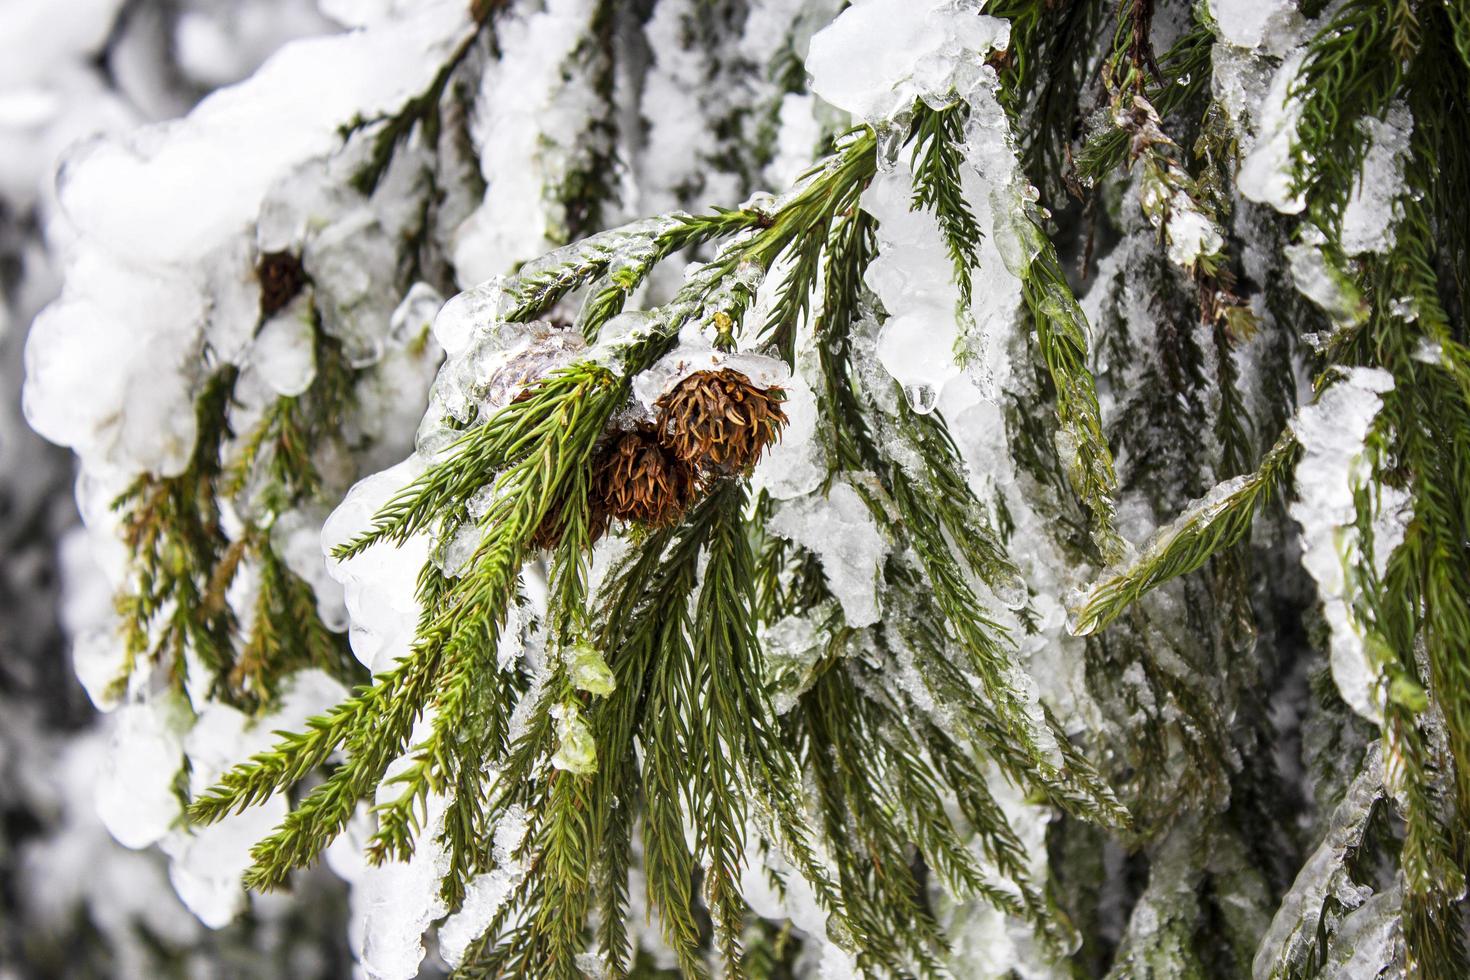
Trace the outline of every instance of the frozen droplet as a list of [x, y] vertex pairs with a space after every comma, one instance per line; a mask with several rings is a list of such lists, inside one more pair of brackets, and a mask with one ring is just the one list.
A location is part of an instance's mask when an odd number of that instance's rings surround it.
[[919, 383], [904, 386], [903, 391], [910, 407], [914, 411], [922, 415], [926, 415], [932, 412], [937, 405], [938, 397], [938, 390], [931, 385]]
[[590, 729], [574, 702], [553, 706], [552, 713], [556, 721], [559, 745], [551, 760], [555, 768], [580, 775], [587, 775], [597, 771], [596, 744]]
[[616, 687], [616, 680], [601, 651], [591, 644], [584, 641], [574, 645], [570, 652], [569, 672], [573, 687], [598, 697], [604, 697], [612, 693]]
[[896, 120], [879, 126], [876, 131], [877, 138], [876, 159], [877, 170], [881, 173], [891, 173], [895, 168], [904, 143], [908, 127]]
[[1027, 604], [1029, 597], [1029, 592], [1026, 584], [1020, 573], [1013, 573], [1002, 578], [991, 584], [992, 590], [1000, 602], [1009, 609], [1015, 610], [1023, 608]]

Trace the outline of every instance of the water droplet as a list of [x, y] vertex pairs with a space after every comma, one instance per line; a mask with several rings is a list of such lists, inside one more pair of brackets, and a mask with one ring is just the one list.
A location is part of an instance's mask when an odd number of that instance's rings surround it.
[[904, 393], [912, 410], [919, 414], [926, 415], [932, 412], [936, 406], [938, 399], [938, 391], [934, 386], [926, 384], [910, 384], [903, 387]]
[[1191, 80], [1191, 73], [1185, 73], [1179, 77], [1178, 82], [1179, 86], [1186, 86], [1190, 84]]
[[877, 130], [876, 165], [881, 173], [889, 173], [893, 171], [904, 143], [908, 127], [906, 123], [902, 125], [896, 120], [880, 126]]
[[1029, 593], [1025, 582], [1018, 572], [999, 580], [992, 584], [992, 589], [999, 601], [1006, 607], [1013, 610], [1021, 609], [1028, 603]]

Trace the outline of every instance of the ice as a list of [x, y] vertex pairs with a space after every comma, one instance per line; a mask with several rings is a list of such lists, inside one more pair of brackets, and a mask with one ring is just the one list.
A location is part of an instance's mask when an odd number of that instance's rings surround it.
[[277, 516], [270, 527], [270, 543], [276, 554], [292, 573], [307, 583], [316, 599], [318, 614], [326, 628], [339, 632], [347, 629], [348, 623], [343, 587], [330, 573], [321, 548], [321, 514], [316, 512], [309, 514], [300, 510], [291, 510]]
[[1322, 975], [1325, 980], [1357, 980], [1361, 978], [1386, 976], [1399, 957], [1403, 939], [1403, 923], [1400, 915], [1403, 899], [1403, 884], [1397, 881], [1391, 888], [1366, 900], [1361, 906], [1344, 916], [1332, 941], [1330, 959]]
[[252, 0], [252, 2], [223, 5], [191, 6], [180, 12], [175, 25], [172, 44], [181, 72], [194, 83], [210, 88], [237, 82], [255, 69], [264, 57], [292, 39], [333, 32], [335, 25], [309, 6], [294, 0]]
[[867, 505], [848, 482], [835, 482], [826, 497], [812, 496], [783, 502], [776, 509], [767, 526], [771, 532], [795, 542], [818, 555], [829, 588], [840, 604], [847, 624], [852, 627], [871, 626], [881, 618], [882, 606], [878, 590], [882, 566], [890, 547], [871, 515]]
[[[71, 638], [73, 669], [92, 703], [100, 711], [111, 711], [121, 704], [122, 698], [114, 683], [125, 673], [126, 653], [122, 642], [112, 583], [97, 562], [92, 538], [82, 527], [74, 527], [60, 539], [59, 564], [63, 584], [61, 618], [67, 634]], [[147, 670], [139, 670], [140, 680], [146, 678]]]
[[550, 0], [540, 9], [513, 8], [496, 18], [495, 33], [500, 56], [483, 70], [472, 123], [474, 138], [480, 152], [480, 170], [488, 186], [482, 204], [456, 232], [452, 258], [460, 282], [474, 282], [511, 271], [518, 264], [536, 257], [567, 240], [567, 217], [556, 193], [569, 171], [595, 151], [606, 138], [589, 124], [603, 108], [578, 48], [598, 10], [593, 0]]
[[[435, 452], [459, 436], [459, 427], [446, 427], [446, 417], [465, 423], [486, 421], [534, 382], [584, 356], [585, 343], [574, 331], [558, 329], [549, 322], [509, 323], [497, 320], [475, 327], [466, 344], [456, 353], [451, 353], [441, 367], [432, 387], [430, 406], [418, 431], [418, 445], [422, 452]], [[446, 331], [452, 342], [458, 343], [455, 303], [452, 299], [435, 323], [439, 323], [449, 312], [451, 325]]]
[[1200, 258], [1217, 254], [1223, 245], [1223, 237], [1213, 221], [1198, 209], [1186, 194], [1181, 191], [1174, 198], [1165, 227], [1168, 240], [1168, 254], [1171, 261], [1183, 269], [1192, 269]]
[[777, 359], [760, 355], [739, 353], [731, 354], [715, 349], [702, 336], [692, 340], [681, 336], [681, 343], [647, 370], [633, 378], [633, 396], [643, 408], [652, 413], [659, 398], [677, 386], [684, 378], [701, 371], [733, 370], [742, 374], [754, 385], [761, 388], [784, 387], [789, 382], [790, 372], [785, 363]]
[[864, 274], [864, 282], [875, 292], [888, 314], [878, 336], [877, 357], [910, 398], [911, 404], [920, 412], [931, 411], [944, 385], [962, 372], [953, 352], [960, 335], [956, 311], [960, 299], [949, 254], [935, 217], [929, 211], [909, 209], [913, 195], [912, 176], [907, 160], [899, 160], [888, 173], [877, 175], [862, 196], [861, 207], [878, 220], [879, 251]]
[[1123, 563], [1105, 568], [1090, 587], [1067, 598], [1072, 615], [1068, 628], [1075, 635], [1087, 635], [1095, 631], [1099, 624], [1096, 620], [1077, 619], [1083, 609], [1112, 583], [1158, 561], [1176, 542], [1183, 533], [1197, 531], [1215, 521], [1234, 496], [1249, 486], [1249, 475], [1241, 475], [1216, 484], [1203, 496], [1187, 504], [1175, 519], [1154, 531], [1136, 554]]
[[1353, 568], [1362, 553], [1357, 536], [1354, 491], [1368, 475], [1364, 441], [1382, 404], [1382, 395], [1393, 389], [1393, 377], [1381, 369], [1357, 367], [1345, 370], [1343, 378], [1323, 391], [1315, 403], [1302, 408], [1291, 425], [1303, 451], [1296, 473], [1297, 500], [1289, 506], [1291, 515], [1302, 527], [1302, 564], [1316, 581], [1331, 639], [1330, 661], [1333, 676], [1347, 705], [1376, 724], [1382, 720], [1382, 677], [1352, 611], [1358, 588]]
[[827, 471], [826, 451], [821, 441], [816, 438], [818, 407], [816, 397], [804, 375], [817, 370], [813, 357], [798, 352], [798, 370], [781, 384], [785, 397], [781, 406], [788, 419], [777, 442], [767, 448], [752, 474], [751, 483], [753, 489], [763, 490], [776, 499], [789, 499], [807, 494], [815, 490], [825, 478]]
[[522, 845], [530, 824], [530, 818], [524, 807], [516, 806], [510, 807], [494, 829], [493, 840], [494, 869], [475, 877], [469, 884], [463, 906], [445, 921], [438, 933], [440, 953], [452, 968], [459, 968], [470, 944], [480, 937], [529, 869], [529, 855], [518, 859], [514, 855]]
[[763, 624], [759, 631], [761, 649], [764, 656], [765, 675], [774, 686], [772, 705], [777, 714], [784, 714], [795, 706], [801, 693], [809, 688], [813, 680], [812, 669], [826, 650], [826, 639], [818, 630], [816, 617], [805, 614], [798, 616], [789, 616], [770, 624]]
[[1395, 223], [1399, 216], [1397, 201], [1406, 191], [1404, 183], [1404, 161], [1410, 151], [1413, 118], [1406, 104], [1397, 101], [1390, 108], [1385, 119], [1365, 119], [1362, 124], [1369, 141], [1361, 172], [1342, 215], [1341, 242], [1344, 250], [1350, 255], [1387, 252], [1393, 244]]
[[[251, 863], [250, 849], [285, 817], [289, 805], [278, 795], [238, 814], [231, 814], [216, 823], [174, 830], [163, 839], [162, 848], [171, 858], [169, 876], [181, 900], [207, 926], [218, 930], [231, 922], [247, 905], [240, 878]], [[273, 711], [255, 720], [221, 702], [207, 702], [182, 742], [189, 762], [189, 789], [195, 797], [207, 790], [233, 765], [269, 748], [277, 739], [276, 731], [300, 731], [309, 717], [323, 712], [346, 698], [348, 691], [325, 672], [309, 668], [290, 677]]]
[[1322, 308], [1339, 327], [1350, 326], [1359, 322], [1368, 314], [1361, 296], [1346, 272], [1331, 263], [1324, 248], [1325, 235], [1313, 225], [1304, 224], [1299, 233], [1300, 241], [1284, 248], [1296, 287], [1305, 296]]
[[616, 687], [615, 678], [601, 651], [586, 641], [581, 641], [571, 647], [569, 653], [569, 675], [574, 688], [598, 697], [605, 697], [613, 692]]
[[250, 363], [261, 379], [278, 395], [288, 397], [299, 395], [308, 389], [315, 377], [315, 335], [309, 319], [311, 301], [304, 295], [263, 325], [251, 348]]
[[778, 115], [777, 143], [774, 157], [764, 170], [763, 175], [768, 185], [775, 188], [782, 188], [794, 185], [799, 177], [809, 169], [817, 147], [820, 143], [823, 133], [814, 111], [815, 99], [810, 94], [786, 93], [782, 98]]
[[[1252, 965], [1254, 980], [1264, 980], [1288, 972], [1292, 964], [1303, 964], [1317, 942], [1324, 905], [1330, 897], [1342, 897], [1352, 889], [1348, 863], [1363, 842], [1375, 805], [1383, 796], [1383, 767], [1380, 747], [1375, 743], [1370, 746], [1361, 771], [1347, 788], [1342, 800], [1333, 811], [1324, 838], [1302, 866], [1261, 941]], [[1353, 889], [1350, 896], [1357, 899], [1350, 908], [1362, 900]], [[1374, 976], [1374, 971], [1359, 975]]]
[[473, 522], [466, 522], [457, 526], [447, 539], [440, 541], [431, 554], [431, 559], [441, 572], [449, 578], [458, 578], [464, 575], [481, 541], [482, 531], [478, 524]]
[[597, 756], [596, 745], [592, 732], [574, 701], [552, 706], [551, 713], [555, 721], [558, 740], [558, 746], [550, 761], [556, 769], [580, 775], [585, 775], [597, 772]]
[[812, 39], [806, 63], [812, 91], [832, 105], [866, 122], [878, 122], [910, 107], [917, 98], [944, 100], [963, 66], [991, 50], [1004, 50], [1009, 42], [1009, 23], [1002, 19], [978, 14], [979, 3], [957, 3], [946, 0], [864, 0], [851, 6]]
[[97, 52], [106, 40], [118, 11], [123, 5], [123, 0], [70, 0], [64, 17], [58, 17], [56, 7], [48, 0], [10, 0], [0, 8], [0, 89], [9, 89], [21, 83], [45, 76], [57, 66]]
[[78, 917], [84, 917], [108, 952], [112, 975], [123, 977], [151, 976], [151, 950], [160, 944], [170, 949], [185, 949], [200, 939], [201, 927], [175, 897], [156, 854], [120, 848], [101, 825], [94, 807], [96, 781], [106, 767], [107, 737], [97, 730], [83, 730], [69, 736], [64, 749], [43, 743], [28, 745], [26, 754], [6, 769], [8, 778], [20, 767], [18, 783], [47, 785], [46, 827], [16, 842], [13, 887], [26, 897], [24, 921], [29, 929], [55, 930], [57, 935], [68, 935]]
[[169, 476], [186, 467], [196, 434], [189, 375], [174, 367], [204, 313], [205, 302], [197, 287], [178, 275], [163, 274], [145, 278], [136, 269], [95, 249], [78, 246], [70, 263], [67, 293], [37, 316], [27, 342], [24, 406], [28, 423], [48, 439], [75, 448], [79, 454], [134, 472], [145, 469]]
[[1297, 214], [1305, 207], [1305, 197], [1296, 186], [1294, 152], [1301, 111], [1300, 99], [1288, 94], [1305, 55], [1305, 50], [1297, 50], [1285, 59], [1276, 74], [1266, 95], [1257, 126], [1258, 136], [1242, 162], [1237, 177], [1239, 190], [1248, 199], [1272, 206], [1282, 213]]
[[[439, 840], [449, 800], [437, 793], [430, 793], [426, 804], [427, 816], [420, 830], [413, 856], [406, 862], [393, 861], [367, 868], [355, 884], [353, 900], [365, 909], [360, 957], [361, 968], [370, 980], [408, 980], [419, 975], [425, 952], [423, 934], [432, 922], [448, 911], [439, 891], [449, 858]], [[399, 791], [389, 786], [390, 794]]]
[[389, 325], [390, 337], [398, 346], [410, 346], [426, 341], [426, 333], [432, 329], [445, 302], [437, 290], [427, 283], [420, 281], [413, 284], [393, 312]]
[[1242, 48], [1265, 48], [1273, 53], [1284, 53], [1278, 46], [1283, 38], [1291, 39], [1297, 32], [1302, 21], [1295, 4], [1289, 0], [1210, 0], [1209, 7], [1221, 36], [1232, 45]]
[[174, 778], [183, 760], [183, 734], [188, 725], [187, 708], [167, 695], [152, 700], [125, 705], [112, 714], [107, 762], [96, 783], [97, 809], [105, 826], [118, 842], [129, 848], [144, 848], [162, 839], [182, 813], [182, 805], [174, 790]]
[[430, 0], [413, 13], [381, 28], [295, 42], [281, 49], [246, 82], [211, 94], [183, 121], [166, 123], [92, 147], [85, 157], [69, 163], [59, 180], [62, 205], [80, 231], [107, 247], [141, 262], [189, 263], [250, 224], [271, 182], [300, 162], [329, 153], [340, 144], [339, 127], [356, 118], [369, 118], [389, 111], [427, 87], [448, 49], [466, 28], [468, 8], [452, 0]]
[[429, 558], [431, 543], [427, 535], [417, 535], [401, 545], [386, 541], [343, 561], [331, 557], [331, 550], [370, 529], [375, 512], [426, 468], [425, 461], [414, 455], [395, 466], [360, 481], [326, 520], [320, 535], [330, 574], [343, 586], [346, 606], [351, 620], [350, 639], [355, 656], [374, 673], [382, 672], [410, 651], [421, 610], [415, 594], [420, 571]]

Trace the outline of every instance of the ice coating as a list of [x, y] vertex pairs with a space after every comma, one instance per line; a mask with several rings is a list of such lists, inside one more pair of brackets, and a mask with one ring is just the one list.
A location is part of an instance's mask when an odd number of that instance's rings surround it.
[[[1347, 368], [1341, 380], [1326, 389], [1314, 404], [1301, 408], [1291, 427], [1303, 450], [1296, 472], [1297, 500], [1290, 505], [1290, 514], [1302, 527], [1302, 564], [1316, 581], [1331, 637], [1330, 661], [1333, 677], [1347, 705], [1376, 724], [1382, 721], [1383, 674], [1370, 652], [1352, 610], [1357, 588], [1354, 566], [1363, 554], [1357, 531], [1354, 491], [1369, 474], [1363, 442], [1381, 407], [1383, 394], [1393, 389], [1393, 378], [1380, 368]], [[1380, 513], [1394, 513], [1399, 502], [1385, 498]], [[1388, 554], [1379, 547], [1374, 559], [1386, 562]]]
[[[1302, 961], [1315, 945], [1325, 903], [1332, 898], [1350, 910], [1360, 907], [1371, 890], [1360, 891], [1351, 881], [1345, 862], [1363, 842], [1375, 806], [1384, 798], [1381, 747], [1376, 742], [1369, 747], [1361, 772], [1354, 778], [1332, 815], [1324, 838], [1303, 865], [1283, 899], [1259, 945], [1251, 969], [1255, 980], [1278, 976], [1283, 967]], [[1376, 971], [1346, 976], [1376, 976]]]
[[[1092, 585], [1067, 599], [1074, 616], [1079, 616], [1109, 585], [1154, 563], [1184, 534], [1206, 526], [1215, 520], [1236, 495], [1250, 486], [1250, 475], [1240, 475], [1216, 484], [1203, 496], [1189, 503], [1174, 520], [1156, 530], [1127, 562], [1105, 568]], [[1094, 632], [1100, 622], [1095, 619], [1077, 619], [1068, 626], [1076, 635], [1086, 635]]]
[[1242, 162], [1237, 177], [1239, 191], [1248, 199], [1271, 206], [1283, 213], [1293, 214], [1301, 212], [1306, 203], [1300, 189], [1296, 187], [1294, 151], [1301, 110], [1300, 97], [1290, 96], [1290, 89], [1305, 56], [1305, 49], [1298, 49], [1284, 60], [1272, 81], [1257, 123], [1257, 138]]
[[797, 372], [781, 382], [784, 398], [781, 407], [787, 418], [778, 440], [766, 448], [751, 477], [752, 489], [767, 491], [773, 498], [783, 500], [801, 496], [816, 490], [826, 476], [827, 463], [824, 445], [816, 437], [818, 410], [816, 397], [804, 375], [805, 371], [815, 369], [808, 362], [810, 355], [804, 347], [804, 352], [798, 354]]
[[1332, 262], [1323, 248], [1326, 236], [1313, 225], [1303, 224], [1298, 242], [1283, 248], [1297, 290], [1320, 307], [1340, 327], [1351, 326], [1361, 321], [1367, 314], [1367, 308], [1361, 296], [1349, 277], [1349, 273]]
[[314, 331], [308, 319], [309, 305], [303, 301], [292, 304], [265, 323], [258, 333], [249, 353], [249, 365], [276, 395], [288, 397], [299, 395], [308, 389], [315, 377]]
[[1177, 265], [1186, 269], [1192, 269], [1200, 258], [1217, 254], [1223, 245], [1223, 237], [1213, 221], [1198, 209], [1186, 194], [1178, 192], [1172, 201], [1166, 226], [1169, 259]]
[[1385, 119], [1367, 119], [1362, 123], [1369, 140], [1361, 172], [1342, 215], [1341, 241], [1344, 251], [1351, 255], [1388, 252], [1394, 241], [1393, 227], [1399, 216], [1398, 199], [1404, 188], [1404, 161], [1410, 151], [1409, 143], [1413, 128], [1413, 118], [1406, 104], [1399, 102], [1391, 106]]
[[879, 251], [864, 273], [864, 280], [882, 302], [889, 315], [879, 333], [877, 353], [883, 365], [908, 395], [912, 406], [923, 414], [932, 411], [945, 384], [961, 373], [954, 356], [960, 333], [956, 314], [960, 298], [947, 248], [935, 217], [929, 211], [909, 209], [914, 192], [908, 161], [899, 159], [888, 172], [877, 175], [862, 196], [861, 206], [878, 220]]
[[819, 557], [829, 589], [841, 605], [847, 624], [853, 627], [871, 626], [882, 616], [882, 604], [878, 589], [882, 563], [889, 551], [889, 545], [870, 513], [867, 505], [848, 482], [833, 483], [826, 497], [811, 496], [784, 502], [777, 509], [767, 525], [772, 532], [795, 542], [812, 551]]
[[355, 118], [383, 114], [426, 87], [447, 49], [467, 28], [467, 9], [449, 0], [431, 0], [386, 27], [293, 43], [282, 49], [244, 84], [221, 90], [203, 101], [185, 120], [142, 130], [129, 138], [91, 145], [69, 162], [59, 179], [62, 205], [80, 231], [118, 253], [138, 261], [185, 264], [213, 250], [222, 239], [250, 225], [271, 182], [300, 162], [328, 153], [339, 145], [339, 126]]
[[1278, 46], [1284, 38], [1291, 40], [1301, 19], [1292, 0], [1210, 0], [1209, 9], [1221, 36], [1232, 45], [1242, 48], [1266, 48], [1274, 53], [1282, 53]]
[[415, 586], [422, 566], [428, 559], [432, 543], [426, 535], [417, 535], [405, 544], [384, 543], [342, 561], [331, 557], [332, 550], [369, 530], [377, 510], [425, 469], [426, 462], [414, 455], [397, 465], [359, 481], [324, 524], [321, 537], [329, 572], [342, 585], [351, 622], [349, 635], [354, 655], [374, 673], [384, 670], [410, 650], [420, 613]]
[[96, 803], [101, 819], [117, 842], [131, 848], [143, 848], [162, 839], [183, 811], [172, 781], [184, 757], [184, 735], [188, 725], [187, 707], [168, 697], [120, 707], [111, 717], [108, 761], [97, 782]]
[[786, 387], [790, 378], [790, 371], [782, 361], [762, 355], [724, 352], [714, 348], [701, 336], [682, 338], [680, 344], [648, 369], [633, 379], [633, 397], [646, 411], [653, 413], [658, 400], [690, 375], [705, 371], [734, 370], [748, 378], [753, 385], [763, 388]]
[[[250, 849], [284, 818], [289, 806], [284, 798], [274, 797], [259, 806], [225, 816], [216, 823], [172, 831], [161, 844], [171, 859], [169, 876], [180, 899], [207, 927], [223, 928], [247, 906], [240, 878], [252, 862]], [[254, 719], [220, 702], [207, 703], [184, 739], [183, 748], [189, 760], [190, 793], [197, 798], [239, 761], [269, 748], [277, 739], [277, 731], [300, 731], [308, 718], [321, 713], [343, 700], [348, 693], [342, 684], [320, 670], [310, 669], [293, 674], [271, 713]]]
[[436, 321], [436, 335], [446, 336], [465, 346], [450, 353], [438, 372], [431, 391], [430, 406], [418, 433], [420, 450], [433, 453], [460, 436], [460, 429], [446, 424], [451, 419], [462, 424], [486, 421], [531, 384], [583, 356], [586, 346], [580, 335], [539, 320], [527, 323], [492, 321], [478, 325], [462, 337], [449, 327], [441, 334], [437, 325], [455, 304], [451, 301]]
[[452, 968], [459, 967], [470, 944], [482, 934], [529, 869], [529, 855], [515, 856], [530, 826], [530, 816], [523, 807], [517, 805], [508, 809], [493, 831], [494, 870], [480, 874], [469, 883], [463, 906], [445, 921], [438, 933], [440, 953]]
[[575, 56], [598, 6], [591, 0], [551, 0], [535, 11], [517, 7], [495, 20], [499, 58], [489, 63], [482, 75], [471, 126], [480, 151], [479, 167], [489, 188], [478, 208], [455, 232], [452, 258], [460, 281], [473, 282], [508, 272], [517, 264], [541, 255], [566, 239], [566, 210], [549, 191], [561, 183], [570, 169], [607, 138], [589, 125], [602, 110], [594, 79]]
[[973, 69], [974, 54], [1007, 47], [1011, 28], [1006, 20], [979, 14], [981, 3], [944, 0], [859, 0], [812, 39], [806, 63], [812, 91], [827, 102], [866, 122], [878, 122], [909, 108], [917, 98], [944, 102], [965, 72]]

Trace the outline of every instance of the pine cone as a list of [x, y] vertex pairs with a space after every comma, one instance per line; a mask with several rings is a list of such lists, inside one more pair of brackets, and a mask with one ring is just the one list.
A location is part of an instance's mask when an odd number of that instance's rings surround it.
[[[530, 542], [532, 548], [550, 551], [554, 550], [560, 542], [564, 533], [563, 520], [563, 508], [560, 502], [555, 502], [544, 516]], [[606, 532], [611, 519], [601, 501], [597, 496], [595, 490], [589, 497], [589, 533], [588, 544], [596, 543]]]
[[745, 471], [754, 466], [767, 445], [776, 439], [787, 419], [781, 407], [784, 394], [780, 388], [765, 389], [755, 386], [743, 373], [728, 369], [692, 373], [657, 401], [659, 416], [658, 431], [664, 444], [688, 464], [725, 473]]
[[613, 519], [632, 521], [653, 527], [663, 527], [676, 523], [690, 504], [697, 490], [697, 477], [692, 467], [661, 446], [653, 427], [642, 426], [615, 436], [604, 448], [595, 465], [592, 488], [592, 510]]
[[300, 293], [306, 282], [306, 275], [299, 257], [285, 250], [261, 254], [256, 265], [256, 271], [261, 290], [261, 316], [268, 319], [287, 305]]

